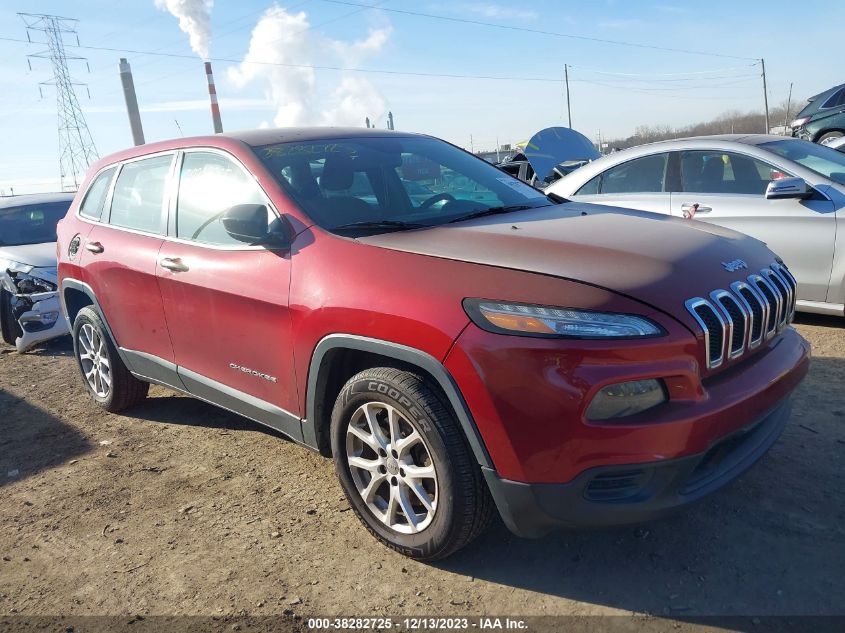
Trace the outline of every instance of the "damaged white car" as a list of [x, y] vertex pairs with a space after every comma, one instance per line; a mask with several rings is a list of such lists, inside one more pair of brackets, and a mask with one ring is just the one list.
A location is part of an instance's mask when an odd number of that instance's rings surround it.
[[42, 342], [67, 334], [68, 326], [61, 313], [57, 290], [56, 225], [65, 215], [73, 198], [73, 194], [58, 193], [13, 196], [0, 198], [0, 328], [3, 340], [23, 352]]

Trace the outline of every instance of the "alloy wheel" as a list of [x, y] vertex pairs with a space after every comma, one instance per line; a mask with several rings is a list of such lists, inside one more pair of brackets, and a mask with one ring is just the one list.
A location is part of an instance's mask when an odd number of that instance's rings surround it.
[[111, 364], [108, 354], [108, 350], [103, 338], [93, 325], [86, 323], [79, 329], [78, 340], [78, 354], [84, 377], [93, 393], [100, 398], [107, 398], [111, 390]]
[[418, 533], [430, 525], [436, 512], [438, 499], [437, 473], [430, 452], [421, 434], [397, 409], [383, 402], [371, 401], [360, 406], [353, 414], [348, 425], [346, 439], [346, 456], [353, 482], [359, 495], [373, 515], [386, 526], [399, 533], [410, 534]]

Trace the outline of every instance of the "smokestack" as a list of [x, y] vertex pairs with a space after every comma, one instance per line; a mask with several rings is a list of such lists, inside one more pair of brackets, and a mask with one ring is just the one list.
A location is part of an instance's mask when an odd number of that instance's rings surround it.
[[365, 125], [368, 130], [371, 126], [369, 117], [366, 117], [365, 120]]
[[207, 77], [209, 94], [214, 131], [216, 133], [222, 133], [223, 129], [214, 81], [210, 62], [205, 62], [205, 69]]
[[119, 69], [129, 120], [133, 141], [136, 146], [145, 144], [145, 140], [142, 127], [133, 78], [130, 66], [126, 58], [120, 58]]
[[394, 121], [392, 111], [388, 111], [388, 129], [390, 130], [394, 130]]

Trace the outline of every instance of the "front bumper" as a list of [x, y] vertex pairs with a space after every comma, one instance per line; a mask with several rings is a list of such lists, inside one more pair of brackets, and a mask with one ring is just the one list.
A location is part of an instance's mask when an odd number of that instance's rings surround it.
[[533, 538], [540, 537], [558, 528], [578, 528], [642, 523], [664, 516], [706, 496], [737, 478], [763, 456], [780, 435], [791, 413], [791, 403], [788, 397], [761, 419], [717, 441], [706, 451], [684, 457], [654, 462], [591, 468], [566, 484], [530, 484], [502, 479], [491, 469], [483, 469], [488, 486], [504, 521], [510, 530], [518, 536]]
[[[20, 353], [28, 350], [40, 343], [49, 340], [65, 335], [69, 333], [68, 323], [61, 308], [57, 292], [32, 295], [34, 302], [30, 309], [20, 315], [19, 320], [23, 336], [18, 337], [15, 342], [16, 349]], [[42, 316], [51, 313], [58, 313], [54, 323], [48, 325], [41, 322]]]

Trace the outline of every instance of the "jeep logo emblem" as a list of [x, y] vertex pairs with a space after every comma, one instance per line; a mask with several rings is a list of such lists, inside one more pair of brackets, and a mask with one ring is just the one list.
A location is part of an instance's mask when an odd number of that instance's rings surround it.
[[729, 272], [735, 272], [735, 271], [748, 268], [747, 264], [744, 260], [740, 259], [736, 259], [729, 262], [721, 262], [722, 266]]

